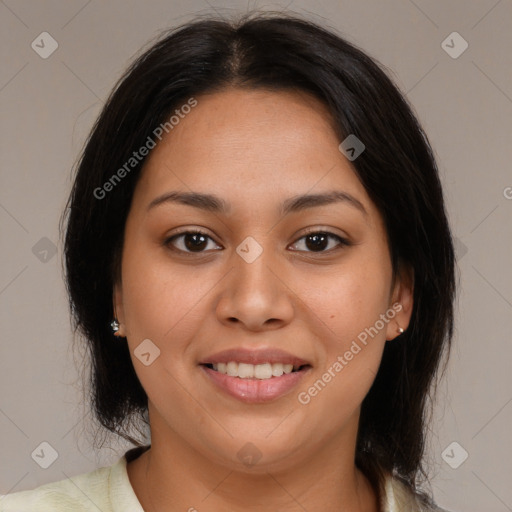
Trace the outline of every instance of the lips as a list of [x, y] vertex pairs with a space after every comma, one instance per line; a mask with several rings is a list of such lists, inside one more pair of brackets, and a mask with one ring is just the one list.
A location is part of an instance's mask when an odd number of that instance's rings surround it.
[[200, 364], [207, 379], [218, 389], [243, 402], [253, 404], [266, 402], [278, 399], [292, 391], [309, 371], [312, 367], [308, 361], [278, 349], [233, 349], [220, 352], [207, 357]]

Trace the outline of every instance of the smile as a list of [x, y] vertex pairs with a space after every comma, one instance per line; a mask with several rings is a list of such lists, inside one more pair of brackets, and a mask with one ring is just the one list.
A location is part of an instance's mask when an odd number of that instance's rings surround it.
[[255, 365], [231, 361], [227, 363], [203, 364], [199, 365], [206, 377], [209, 384], [219, 391], [246, 404], [261, 404], [277, 400], [291, 392], [298, 387], [300, 382], [309, 372], [313, 368], [309, 365], [305, 365], [295, 368], [289, 364], [276, 363], [272, 364], [266, 363]]

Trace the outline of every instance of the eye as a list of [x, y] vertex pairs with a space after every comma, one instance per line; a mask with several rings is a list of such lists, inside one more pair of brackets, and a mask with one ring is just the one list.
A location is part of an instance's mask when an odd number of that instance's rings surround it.
[[[193, 230], [180, 233], [172, 236], [164, 241], [164, 246], [174, 246], [170, 248], [187, 253], [200, 253], [204, 251], [208, 244], [208, 239], [213, 242], [213, 240], [207, 233], [197, 230]], [[176, 240], [181, 240], [180, 244], [175, 244]], [[179, 245], [182, 247], [177, 247]]]
[[[311, 250], [305, 252], [330, 252], [338, 247], [351, 245], [349, 241], [342, 237], [333, 233], [326, 231], [310, 231], [296, 242], [292, 245], [299, 245], [300, 241], [304, 240], [303, 245]], [[326, 247], [329, 247], [329, 240], [336, 240], [338, 243], [326, 250]]]

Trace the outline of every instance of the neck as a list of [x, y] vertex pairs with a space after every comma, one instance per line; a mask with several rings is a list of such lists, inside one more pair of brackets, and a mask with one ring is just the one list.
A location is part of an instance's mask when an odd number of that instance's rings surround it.
[[253, 466], [240, 470], [201, 454], [178, 437], [159, 436], [160, 429], [152, 429], [152, 447], [128, 465], [128, 474], [137, 497], [146, 512], [210, 511], [227, 510], [238, 512], [246, 511], [248, 507], [255, 512], [265, 512], [269, 510], [280, 510], [284, 512], [318, 512], [328, 510], [344, 512], [379, 512], [378, 495], [362, 472], [354, 465], [354, 451], [341, 449], [346, 445], [336, 436], [328, 446], [323, 445], [322, 451], [312, 450], [314, 453], [295, 460], [293, 464], [268, 465], [264, 467]]

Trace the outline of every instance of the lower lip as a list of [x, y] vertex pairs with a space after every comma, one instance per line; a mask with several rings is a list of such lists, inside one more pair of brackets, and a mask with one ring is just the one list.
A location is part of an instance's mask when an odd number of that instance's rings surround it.
[[232, 377], [209, 368], [201, 364], [201, 367], [206, 374], [217, 386], [228, 394], [246, 403], [262, 403], [278, 399], [291, 391], [308, 372], [309, 368], [283, 375], [279, 377], [273, 377], [269, 379], [244, 379], [237, 377]]

